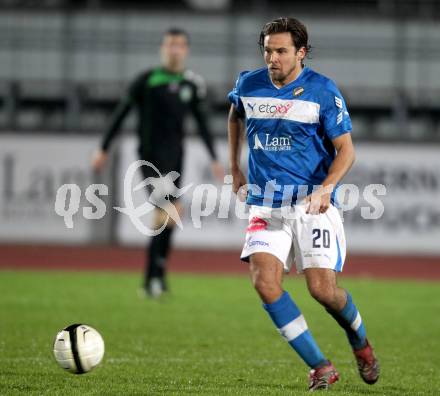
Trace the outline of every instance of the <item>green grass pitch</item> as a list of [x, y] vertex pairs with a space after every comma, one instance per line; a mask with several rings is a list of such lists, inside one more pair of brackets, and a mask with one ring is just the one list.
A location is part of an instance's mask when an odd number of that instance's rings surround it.
[[[138, 298], [139, 275], [123, 273], [27, 272], [1, 271], [0, 276], [0, 395], [36, 394], [90, 395], [297, 395], [306, 394], [308, 369], [277, 333], [260, 304], [246, 277], [187, 275], [173, 275], [170, 280], [172, 293], [159, 302]], [[285, 285], [300, 306], [314, 335], [326, 356], [332, 360], [341, 374], [341, 379], [329, 393], [341, 395], [440, 395], [439, 357], [440, 353], [440, 288], [438, 283], [428, 283], [342, 279], [340, 283], [351, 291], [364, 319], [369, 336], [381, 361], [382, 374], [378, 384], [371, 386], [364, 384], [358, 376], [353, 358], [343, 331], [307, 293], [303, 277], [287, 277]], [[78, 322], [92, 325], [100, 331], [106, 343], [106, 354], [102, 365], [89, 374], [71, 375], [57, 366], [52, 356], [52, 341], [58, 330], [69, 324]]]

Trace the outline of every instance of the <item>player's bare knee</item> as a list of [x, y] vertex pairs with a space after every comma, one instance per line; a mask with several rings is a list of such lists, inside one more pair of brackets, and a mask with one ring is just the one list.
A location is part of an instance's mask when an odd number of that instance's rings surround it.
[[320, 282], [315, 282], [309, 285], [309, 291], [311, 296], [322, 305], [328, 308], [333, 308], [335, 301], [335, 294], [333, 288], [323, 284]]
[[266, 253], [257, 253], [250, 256], [250, 264], [249, 268], [252, 282], [255, 289], [261, 298], [266, 303], [271, 303], [277, 300], [282, 295], [282, 265], [276, 257]]
[[277, 280], [272, 277], [268, 276], [268, 274], [262, 271], [256, 266], [251, 264], [250, 267], [251, 277], [252, 283], [255, 289], [262, 300], [266, 303], [270, 303], [278, 299], [282, 293], [282, 289], [280, 284]]
[[269, 280], [264, 278], [264, 276], [257, 276], [253, 281], [253, 283], [254, 287], [259, 294], [266, 295], [271, 295], [277, 292], [279, 288], [279, 285], [273, 280]]

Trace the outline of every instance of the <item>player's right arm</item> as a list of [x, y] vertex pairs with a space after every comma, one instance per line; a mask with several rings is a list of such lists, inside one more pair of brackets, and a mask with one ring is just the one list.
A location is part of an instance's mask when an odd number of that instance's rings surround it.
[[139, 90], [140, 82], [144, 80], [144, 74], [138, 77], [131, 83], [127, 93], [119, 103], [112, 116], [109, 124], [103, 138], [100, 148], [94, 152], [92, 160], [92, 167], [96, 173], [103, 170], [108, 160], [108, 151], [112, 142], [118, 134], [122, 123], [128, 114], [136, 100]]
[[233, 191], [237, 194], [240, 188], [247, 183], [246, 178], [240, 168], [240, 157], [243, 138], [243, 121], [241, 113], [237, 111], [235, 105], [231, 103], [228, 119], [228, 131], [229, 153], [230, 170], [233, 177]]
[[108, 151], [111, 144], [114, 139], [120, 131], [120, 127], [123, 121], [129, 112], [132, 105], [132, 101], [127, 97], [121, 100], [112, 116], [111, 121], [104, 135], [100, 148], [95, 151], [93, 155], [92, 162], [92, 167], [95, 172], [101, 172], [105, 166], [108, 160]]
[[239, 199], [244, 200], [246, 193], [241, 187], [247, 184], [246, 178], [240, 168], [240, 157], [243, 137], [245, 113], [241, 97], [243, 77], [249, 72], [245, 71], [240, 73], [233, 89], [228, 95], [228, 98], [231, 103], [228, 119], [228, 130], [229, 152], [229, 160], [231, 173], [233, 177], [233, 190], [236, 194], [240, 191]]

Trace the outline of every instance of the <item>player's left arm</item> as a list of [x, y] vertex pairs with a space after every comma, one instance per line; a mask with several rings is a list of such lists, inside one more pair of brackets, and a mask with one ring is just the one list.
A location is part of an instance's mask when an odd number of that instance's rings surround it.
[[350, 169], [354, 163], [355, 157], [355, 151], [351, 137], [351, 133], [346, 133], [333, 139], [332, 142], [334, 146], [337, 153], [335, 158], [329, 170], [328, 176], [326, 178], [323, 183], [323, 187], [328, 186], [332, 186], [332, 188], [338, 184]]
[[352, 125], [345, 101], [339, 90], [333, 81], [328, 80], [320, 92], [320, 122], [325, 135], [333, 144], [336, 155], [329, 169], [326, 177], [319, 188], [307, 197], [309, 204], [307, 209], [309, 213], [314, 214], [325, 213], [330, 206], [332, 194], [337, 185], [348, 171], [354, 162], [355, 154], [351, 136]]
[[339, 183], [349, 170], [353, 164], [355, 159], [355, 151], [350, 133], [347, 132], [333, 139], [332, 142], [337, 154], [330, 168], [327, 176], [322, 183], [322, 187], [321, 187], [307, 197], [307, 201], [309, 204], [307, 212], [313, 214], [325, 213], [331, 205], [331, 196], [337, 184]]
[[[212, 161], [211, 166], [213, 174], [219, 181], [223, 182], [224, 172], [223, 165], [218, 161], [214, 146], [214, 140], [208, 124], [208, 115], [205, 90], [207, 89], [203, 86], [196, 86], [196, 93], [192, 101], [191, 106], [192, 112], [197, 124], [199, 133], [208, 151]], [[203, 84], [202, 81], [199, 85]]]

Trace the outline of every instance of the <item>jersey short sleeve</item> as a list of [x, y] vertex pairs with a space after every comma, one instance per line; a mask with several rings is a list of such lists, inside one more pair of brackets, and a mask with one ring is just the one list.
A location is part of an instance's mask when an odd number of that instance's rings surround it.
[[235, 107], [238, 113], [243, 116], [245, 115], [243, 104], [240, 97], [241, 93], [241, 87], [243, 79], [243, 78], [248, 72], [249, 71], [245, 71], [240, 73], [236, 81], [236, 83], [234, 87], [230, 93], [228, 95], [228, 99]]
[[326, 88], [323, 90], [320, 102], [320, 120], [324, 130], [324, 133], [331, 139], [333, 139], [352, 130], [351, 120], [347, 109], [345, 101], [337, 87], [333, 82], [329, 81], [326, 85]]

